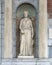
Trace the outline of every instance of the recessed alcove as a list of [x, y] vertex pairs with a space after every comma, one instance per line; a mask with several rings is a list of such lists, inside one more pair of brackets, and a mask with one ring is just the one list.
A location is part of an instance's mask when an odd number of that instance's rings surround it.
[[27, 10], [29, 14], [28, 16], [31, 20], [32, 22], [34, 35], [33, 38], [34, 42], [33, 43], [33, 51], [32, 49], [34, 57], [36, 57], [36, 43], [37, 45], [36, 40], [36, 23], [37, 19], [36, 21], [37, 13], [36, 9], [32, 4], [26, 3], [24, 3], [20, 5], [19, 6], [16, 10], [16, 56], [17, 58], [20, 52], [20, 28], [19, 30], [20, 21], [23, 17], [24, 19], [24, 10]]

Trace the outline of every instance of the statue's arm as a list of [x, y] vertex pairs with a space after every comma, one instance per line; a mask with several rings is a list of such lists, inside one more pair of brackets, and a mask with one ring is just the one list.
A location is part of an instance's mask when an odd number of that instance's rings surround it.
[[20, 21], [20, 25], [19, 27], [20, 31], [22, 26], [22, 21]]
[[33, 39], [34, 34], [33, 25], [31, 20], [31, 25], [32, 37]]
[[34, 35], [33, 25], [32, 28], [32, 39]]
[[21, 33], [24, 33], [23, 26], [23, 22], [22, 24], [23, 21], [21, 19], [20, 24], [20, 29]]

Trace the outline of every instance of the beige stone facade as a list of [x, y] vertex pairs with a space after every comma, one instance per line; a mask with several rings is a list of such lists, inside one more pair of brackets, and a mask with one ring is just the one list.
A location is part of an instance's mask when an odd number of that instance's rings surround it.
[[[48, 48], [47, 35], [47, 0], [39, 0], [39, 58], [48, 58]], [[4, 39], [5, 37], [4, 42], [5, 40], [4, 47], [4, 58], [12, 58], [12, 0], [5, 0], [5, 30], [4, 34], [5, 32], [5, 36]]]
[[48, 58], [48, 41], [47, 28], [48, 21], [47, 20], [47, 0], [39, 0], [39, 57], [42, 58]]
[[5, 0], [5, 26], [4, 30], [5, 28], [4, 33], [4, 58], [12, 58], [12, 0]]

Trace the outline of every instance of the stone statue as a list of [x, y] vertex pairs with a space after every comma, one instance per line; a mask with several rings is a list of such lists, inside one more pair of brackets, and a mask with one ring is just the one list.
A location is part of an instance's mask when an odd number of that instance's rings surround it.
[[32, 54], [33, 48], [33, 27], [32, 22], [30, 18], [28, 18], [28, 11], [24, 11], [24, 17], [25, 18], [21, 19], [20, 24], [19, 28], [20, 26], [20, 52], [19, 56], [33, 56], [33, 52]]

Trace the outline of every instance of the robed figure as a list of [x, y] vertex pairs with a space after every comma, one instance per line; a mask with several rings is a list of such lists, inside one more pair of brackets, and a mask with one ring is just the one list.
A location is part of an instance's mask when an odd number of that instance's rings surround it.
[[32, 54], [33, 50], [33, 34], [34, 36], [33, 31], [33, 27], [31, 19], [28, 17], [28, 11], [24, 11], [24, 17], [25, 18], [21, 19], [19, 28], [20, 30], [20, 52], [19, 56], [33, 56], [33, 52]]

